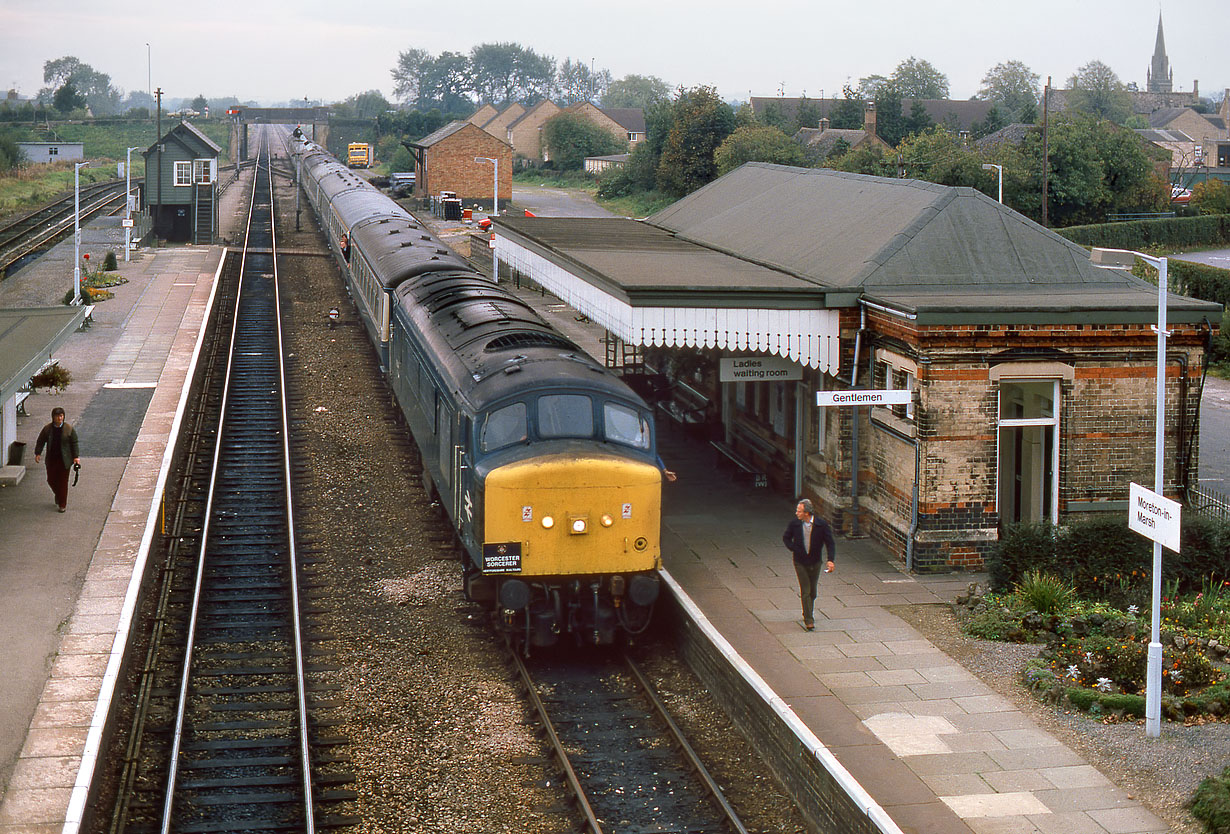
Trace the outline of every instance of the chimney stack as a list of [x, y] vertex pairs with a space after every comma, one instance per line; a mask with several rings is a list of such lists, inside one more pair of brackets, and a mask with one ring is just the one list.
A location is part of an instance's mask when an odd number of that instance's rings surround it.
[[876, 135], [876, 118], [875, 105], [873, 101], [866, 102], [864, 120], [864, 130], [870, 135]]
[[829, 129], [830, 124], [830, 120], [826, 117], [822, 117], [819, 121], [819, 131], [823, 132]]

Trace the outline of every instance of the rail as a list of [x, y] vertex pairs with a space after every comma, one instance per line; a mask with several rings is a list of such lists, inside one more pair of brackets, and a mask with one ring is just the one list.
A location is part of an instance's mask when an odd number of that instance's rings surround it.
[[[0, 229], [0, 276], [4, 275], [13, 264], [72, 229], [76, 213], [73, 194], [41, 207], [17, 218]], [[85, 220], [124, 201], [126, 192], [123, 180], [97, 184], [83, 188], [80, 193], [81, 210], [80, 217]]]

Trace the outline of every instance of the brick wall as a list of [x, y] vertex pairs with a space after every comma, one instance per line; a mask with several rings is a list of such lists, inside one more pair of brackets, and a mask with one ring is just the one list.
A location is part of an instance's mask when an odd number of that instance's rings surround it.
[[[921, 572], [980, 568], [997, 541], [999, 523], [999, 395], [1002, 382], [1028, 379], [1015, 369], [1008, 380], [992, 379], [991, 368], [1009, 362], [1016, 368], [1038, 365], [1040, 379], [1060, 378], [1058, 493], [1056, 499], [1061, 522], [1100, 503], [1126, 501], [1130, 481], [1152, 485], [1156, 338], [1147, 325], [975, 325], [923, 326], [895, 317], [871, 313], [860, 349], [859, 388], [873, 386], [866, 364], [876, 347], [885, 347], [917, 364], [917, 404], [913, 423], [892, 418], [885, 409], [830, 409], [822, 459], [807, 467], [807, 490], [839, 530], [850, 531], [850, 448], [854, 416], [859, 420], [859, 528], [904, 557], [911, 520], [915, 454], [911, 431], [920, 441], [918, 527], [914, 541], [913, 566]], [[1198, 327], [1176, 325], [1169, 341], [1166, 392], [1167, 418], [1165, 492], [1175, 496], [1196, 471], [1199, 453], [1195, 428], [1202, 343]], [[842, 345], [852, 345], [857, 322], [843, 318]], [[842, 358], [845, 369], [853, 359], [852, 347]]]
[[441, 191], [455, 191], [467, 206], [474, 202], [491, 205], [494, 175], [491, 163], [475, 163], [475, 157], [499, 158], [500, 198], [501, 202], [510, 200], [512, 192], [512, 162], [511, 149], [504, 143], [472, 124], [469, 124], [425, 150], [420, 195], [427, 197], [437, 194]]

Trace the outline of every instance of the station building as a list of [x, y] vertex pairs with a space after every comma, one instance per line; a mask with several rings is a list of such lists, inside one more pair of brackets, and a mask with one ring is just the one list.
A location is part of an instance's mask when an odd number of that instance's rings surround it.
[[[1158, 290], [1124, 271], [1095, 268], [1087, 251], [972, 189], [750, 162], [646, 220], [501, 217], [495, 224], [495, 256], [500, 274], [537, 283], [607, 330], [608, 365], [619, 366], [656, 406], [662, 432], [675, 422], [701, 433], [742, 472], [790, 496], [809, 496], [846, 535], [873, 535], [916, 571], [979, 569], [1004, 525], [1029, 520], [1063, 521], [1098, 512], [1126, 513], [1129, 482], [1152, 483]], [[1180, 497], [1197, 472], [1199, 392], [1206, 346], [1221, 318], [1221, 306], [1172, 294], [1168, 295], [1167, 407], [1165, 493]], [[819, 407], [817, 391], [888, 389], [911, 392], [897, 405]]]

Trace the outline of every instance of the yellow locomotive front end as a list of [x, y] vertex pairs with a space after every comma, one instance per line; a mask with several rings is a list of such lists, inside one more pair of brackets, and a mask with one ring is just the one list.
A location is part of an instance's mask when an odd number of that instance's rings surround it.
[[607, 644], [614, 642], [620, 632], [635, 633], [646, 628], [659, 590], [662, 473], [656, 466], [623, 456], [556, 454], [501, 466], [487, 474], [483, 492], [483, 552], [476, 579], [489, 587], [501, 612], [503, 626], [530, 645], [551, 645], [568, 632], [580, 643]]

